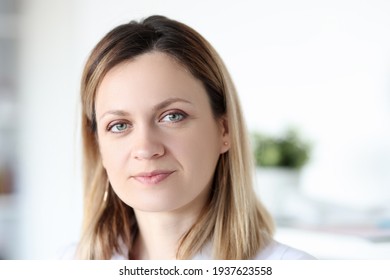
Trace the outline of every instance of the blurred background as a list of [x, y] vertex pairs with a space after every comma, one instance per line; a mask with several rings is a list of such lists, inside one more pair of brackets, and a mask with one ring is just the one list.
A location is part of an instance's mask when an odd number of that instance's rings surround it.
[[269, 1], [248, 0], [242, 1], [214, 0], [185, 1], [175, 0], [160, 1], [90, 0], [0, 0], [0, 259], [59, 259], [65, 248], [79, 239], [82, 212], [81, 155], [79, 125], [79, 83], [83, 65], [90, 51], [100, 38], [116, 25], [153, 14], [162, 14], [190, 25], [211, 42], [223, 58], [234, 80], [240, 96], [248, 127], [253, 136], [254, 151], [256, 158], [256, 191], [275, 217], [277, 224], [276, 239], [306, 251], [321, 259], [390, 259], [390, 2], [385, 0]]

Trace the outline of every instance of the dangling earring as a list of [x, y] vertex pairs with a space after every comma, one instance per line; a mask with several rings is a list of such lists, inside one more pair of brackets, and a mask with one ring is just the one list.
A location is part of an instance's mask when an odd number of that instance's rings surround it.
[[106, 202], [108, 197], [108, 192], [110, 183], [108, 179], [107, 180], [106, 186], [103, 198], [103, 202]]

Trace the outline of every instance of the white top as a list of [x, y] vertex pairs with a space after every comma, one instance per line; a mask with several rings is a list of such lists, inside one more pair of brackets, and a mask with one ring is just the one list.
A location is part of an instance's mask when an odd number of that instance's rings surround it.
[[[256, 260], [315, 260], [314, 257], [304, 252], [299, 250], [283, 244], [276, 241], [272, 241], [269, 245], [257, 254], [253, 259]], [[206, 245], [204, 249], [193, 257], [193, 260], [212, 260], [211, 250], [211, 246]], [[114, 260], [124, 260], [127, 258], [124, 256], [119, 254], [115, 254], [112, 258]]]
[[274, 241], [270, 244], [263, 250], [256, 255], [254, 259], [257, 260], [314, 260], [317, 259], [310, 255], [305, 252], [299, 250], [280, 243], [275, 241]]
[[[256, 260], [315, 260], [314, 257], [304, 252], [294, 248], [288, 246], [283, 244], [276, 241], [272, 241], [268, 246], [257, 254], [253, 259]], [[208, 260], [212, 259], [211, 250], [211, 246], [205, 246], [205, 248], [198, 253], [198, 254], [194, 256], [193, 260]], [[63, 259], [74, 259], [74, 248], [63, 255]], [[114, 254], [111, 260], [126, 260], [127, 256], [119, 254]]]

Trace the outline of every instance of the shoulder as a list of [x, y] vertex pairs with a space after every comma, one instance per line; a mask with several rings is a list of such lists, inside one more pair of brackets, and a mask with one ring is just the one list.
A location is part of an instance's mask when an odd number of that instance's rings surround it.
[[[316, 260], [313, 256], [302, 251], [288, 246], [278, 242], [273, 239], [266, 247], [258, 252], [253, 258], [253, 260]], [[193, 260], [208, 260], [212, 259], [212, 246], [209, 242], [202, 249], [199, 253], [194, 256]]]
[[294, 248], [278, 242], [274, 240], [270, 243], [270, 244], [258, 253], [254, 258], [254, 259], [259, 260], [315, 260], [315, 258], [309, 254], [300, 250]]
[[[73, 243], [75, 244], [70, 244], [60, 250], [60, 252], [58, 255], [58, 259], [61, 260], [76, 260], [78, 259], [76, 255], [76, 253], [78, 245], [77, 243]], [[126, 252], [127, 248], [122, 244], [120, 244], [121, 250], [120, 252], [116, 252], [112, 255], [111, 260], [127, 260], [126, 254], [123, 252]]]

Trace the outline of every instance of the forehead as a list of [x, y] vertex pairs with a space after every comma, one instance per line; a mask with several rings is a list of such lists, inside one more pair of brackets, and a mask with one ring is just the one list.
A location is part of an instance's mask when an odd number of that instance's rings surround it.
[[124, 102], [135, 102], [139, 105], [150, 103], [159, 102], [165, 98], [172, 98], [176, 97], [185, 98], [195, 101], [200, 98], [204, 98], [208, 99], [206, 92], [201, 81], [197, 79], [180, 63], [175, 59], [168, 55], [160, 52], [152, 52], [140, 55], [131, 60], [119, 64], [113, 68], [106, 74], [97, 90], [95, 104], [97, 113], [101, 107], [119, 106]]
[[115, 66], [106, 73], [102, 80], [101, 84], [107, 83], [107, 80], [111, 80], [117, 78], [121, 79], [124, 74], [126, 78], [135, 81], [139, 80], [142, 81], [142, 78], [146, 78], [153, 75], [156, 78], [160, 77], [169, 80], [174, 77], [169, 76], [174, 73], [179, 79], [182, 76], [189, 76], [195, 79], [187, 68], [175, 58], [165, 53], [157, 51], [145, 53], [124, 61]]

